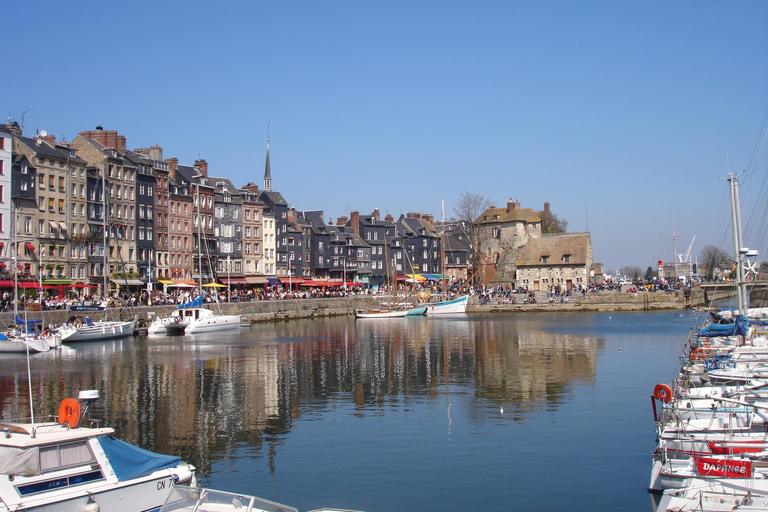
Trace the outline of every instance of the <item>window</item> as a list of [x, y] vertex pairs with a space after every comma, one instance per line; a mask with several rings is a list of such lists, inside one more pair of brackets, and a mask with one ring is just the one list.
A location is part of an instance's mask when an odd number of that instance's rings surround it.
[[549, 257], [548, 255], [545, 255], [541, 256], [540, 260], [542, 264], [548, 264], [549, 262]]
[[570, 263], [571, 259], [571, 255], [570, 254], [567, 254], [563, 255], [563, 262], [566, 263]]

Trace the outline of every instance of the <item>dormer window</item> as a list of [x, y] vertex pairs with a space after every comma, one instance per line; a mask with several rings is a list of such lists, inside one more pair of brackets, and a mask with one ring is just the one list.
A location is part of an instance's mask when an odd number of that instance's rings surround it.
[[571, 255], [569, 254], [564, 254], [563, 257], [563, 263], [570, 263], [571, 259]]
[[540, 259], [542, 264], [548, 264], [549, 262], [549, 255], [542, 255]]

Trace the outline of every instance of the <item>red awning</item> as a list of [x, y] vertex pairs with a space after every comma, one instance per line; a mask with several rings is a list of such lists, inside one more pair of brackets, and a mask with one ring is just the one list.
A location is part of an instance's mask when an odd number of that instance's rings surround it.
[[14, 281], [12, 280], [0, 280], [0, 287], [4, 288], [11, 287], [11, 288], [14, 287]]
[[21, 281], [19, 282], [18, 283], [18, 287], [27, 289], [32, 288], [36, 289], [40, 287], [39, 283], [34, 281]]
[[281, 283], [285, 285], [291, 285], [304, 284], [305, 280], [304, 279], [300, 277], [296, 277], [288, 278], [280, 277], [282, 278], [279, 278]]
[[303, 284], [303, 285], [310, 286], [329, 286], [332, 284], [327, 281], [309, 281], [304, 283]]
[[27, 242], [26, 244], [25, 242], [25, 247], [29, 250], [34, 252], [35, 250], [35, 246], [31, 243]]

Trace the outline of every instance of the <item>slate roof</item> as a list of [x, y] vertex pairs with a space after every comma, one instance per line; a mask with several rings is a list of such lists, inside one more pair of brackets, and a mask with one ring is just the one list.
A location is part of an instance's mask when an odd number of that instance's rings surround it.
[[[590, 233], [567, 233], [565, 234], [551, 234], [529, 240], [516, 263], [517, 267], [532, 266], [587, 265], [590, 252]], [[570, 255], [570, 260], [567, 264], [563, 262], [563, 255]], [[549, 256], [549, 262], [545, 264], [541, 262], [542, 256]]]
[[275, 191], [263, 191], [259, 194], [259, 198], [263, 201], [273, 206], [286, 206], [289, 204], [287, 202], [279, 192]]
[[478, 217], [477, 222], [481, 224], [513, 222], [525, 222], [532, 223], [541, 221], [541, 217], [539, 213], [530, 208], [520, 208], [507, 212], [506, 208], [489, 208]]
[[61, 160], [71, 160], [69, 161], [85, 164], [85, 161], [78, 157], [71, 157], [69, 150], [60, 149], [51, 145], [47, 142], [41, 139], [38, 139], [42, 142], [38, 144], [36, 139], [25, 137], [18, 137], [19, 140], [36, 154], [48, 158], [53, 158]]

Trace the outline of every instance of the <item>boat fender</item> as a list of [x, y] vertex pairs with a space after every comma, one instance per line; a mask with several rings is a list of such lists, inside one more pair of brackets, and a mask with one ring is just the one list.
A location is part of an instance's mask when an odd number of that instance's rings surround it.
[[665, 403], [669, 403], [671, 401], [673, 392], [671, 387], [664, 383], [660, 383], [655, 386], [653, 396], [657, 399], [664, 401]]
[[184, 466], [182, 467], [178, 467], [174, 472], [174, 483], [177, 484], [181, 483], [185, 483], [191, 480], [193, 476], [193, 474], [189, 466]]
[[79, 402], [72, 398], [65, 398], [61, 403], [59, 408], [58, 421], [59, 424], [68, 424], [70, 428], [76, 428], [80, 420], [81, 407]]
[[100, 512], [100, 508], [99, 504], [95, 501], [93, 500], [92, 496], [89, 495], [88, 500], [84, 507], [84, 512]]

